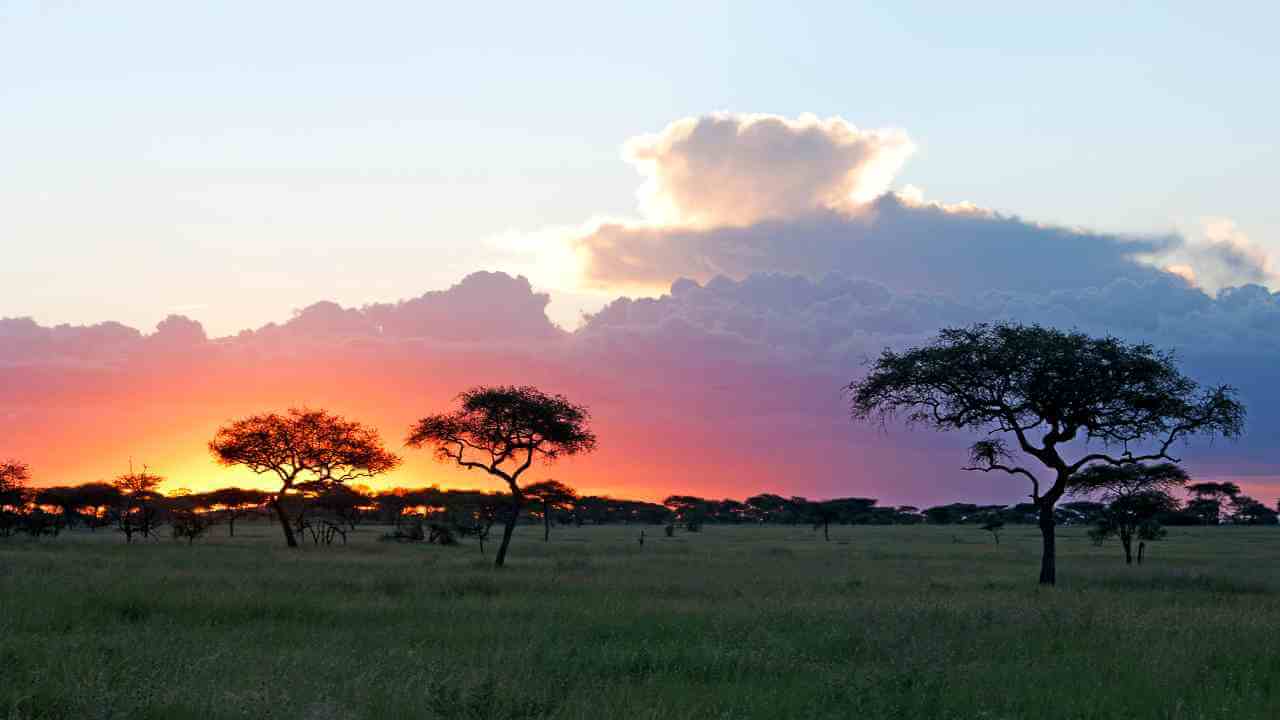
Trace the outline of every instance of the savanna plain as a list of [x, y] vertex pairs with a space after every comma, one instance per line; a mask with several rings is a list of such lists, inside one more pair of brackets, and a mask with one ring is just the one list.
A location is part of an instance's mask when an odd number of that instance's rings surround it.
[[13, 538], [0, 543], [0, 716], [12, 718], [624, 718], [1280, 718], [1280, 529], [1262, 527], [1172, 528], [1165, 540], [1148, 546], [1146, 564], [1125, 566], [1117, 544], [1095, 547], [1082, 527], [1059, 527], [1058, 586], [1037, 586], [1040, 535], [1033, 526], [1007, 528], [998, 543], [975, 526], [833, 526], [829, 542], [807, 527], [713, 526], [668, 538], [657, 528], [618, 526], [557, 528], [545, 544], [539, 527], [519, 527], [505, 568], [496, 570], [471, 539], [456, 547], [379, 542], [385, 527], [362, 526], [345, 546], [284, 548], [275, 526], [263, 522], [238, 525], [234, 539], [216, 532], [191, 546], [167, 540], [125, 544], [117, 533], [78, 531], [36, 540]]

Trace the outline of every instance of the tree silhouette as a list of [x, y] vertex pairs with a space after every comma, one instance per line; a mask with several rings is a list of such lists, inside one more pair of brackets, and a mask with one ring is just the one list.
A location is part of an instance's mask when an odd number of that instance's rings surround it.
[[1247, 525], [1274, 525], [1277, 521], [1277, 513], [1263, 503], [1247, 495], [1239, 494], [1231, 498], [1232, 511], [1231, 516], [1231, 523]]
[[157, 489], [164, 480], [162, 476], [152, 473], [144, 466], [141, 472], [134, 472], [131, 467], [129, 472], [119, 476], [113, 481], [112, 486], [117, 492], [118, 503], [112, 514], [118, 530], [125, 534], [127, 544], [131, 544], [134, 534], [140, 534], [144, 537], [151, 537], [160, 521], [160, 504], [161, 496]]
[[523, 491], [525, 496], [540, 501], [544, 524], [544, 542], [549, 541], [549, 537], [551, 525], [551, 515], [554, 510], [569, 506], [577, 499], [578, 495], [572, 488], [556, 480], [546, 480], [526, 486]]
[[1076, 494], [1099, 495], [1109, 504], [1096, 520], [1097, 526], [1092, 535], [1099, 542], [1113, 534], [1119, 536], [1127, 565], [1133, 562], [1132, 541], [1136, 536], [1141, 541], [1158, 539], [1165, 534], [1159, 523], [1159, 515], [1178, 510], [1178, 504], [1171, 494], [1185, 485], [1189, 478], [1183, 469], [1172, 463], [1157, 464], [1097, 465], [1090, 466], [1073, 477], [1069, 491]]
[[[1026, 467], [1010, 464], [1011, 454], [1003, 438], [987, 439], [972, 444], [968, 470], [1006, 473], [1023, 477], [1031, 483], [1030, 497], [1038, 509], [1042, 539], [1041, 584], [1056, 583], [1055, 507], [1076, 473], [1095, 462], [1119, 466], [1149, 461], [1178, 461], [1168, 453], [1175, 443], [1199, 432], [1234, 437], [1242, 431], [1245, 412], [1229, 385], [1202, 389], [1178, 370], [1172, 355], [1145, 345], [1031, 325], [1004, 323], [945, 329], [931, 344], [901, 352], [884, 350], [864, 379], [848, 384], [853, 418], [886, 420], [901, 412], [909, 422], [926, 424], [940, 430], [982, 431], [1014, 437], [1018, 449], [1050, 471], [1046, 482]], [[1075, 440], [1102, 445], [1102, 452], [1085, 449], [1071, 461], [1062, 454]], [[1137, 456], [1130, 451], [1130, 445], [1151, 445]], [[1109, 449], [1119, 446], [1124, 453], [1114, 455]]]
[[1224, 501], [1233, 501], [1241, 492], [1240, 486], [1230, 482], [1202, 482], [1187, 486], [1187, 490], [1195, 497], [1188, 503], [1188, 510], [1201, 519], [1204, 524], [1218, 524], [1222, 518]]
[[0, 537], [12, 534], [18, 523], [27, 499], [27, 484], [30, 480], [30, 467], [24, 463], [13, 460], [0, 462]]
[[288, 547], [297, 547], [297, 542], [284, 501], [286, 495], [294, 492], [302, 483], [309, 483], [309, 487], [327, 487], [388, 472], [399, 465], [399, 458], [384, 448], [376, 430], [322, 410], [292, 409], [285, 414], [268, 413], [237, 420], [219, 429], [209, 446], [216, 460], [224, 466], [243, 466], [257, 474], [274, 474], [280, 483], [280, 489], [271, 496], [270, 503], [278, 518]]
[[996, 517], [989, 517], [981, 527], [982, 530], [990, 532], [996, 545], [1000, 544], [999, 533], [1005, 525], [1004, 521]]
[[474, 387], [458, 396], [459, 408], [453, 412], [425, 417], [412, 426], [406, 443], [414, 448], [433, 447], [437, 459], [471, 470], [481, 470], [505, 482], [512, 502], [494, 565], [502, 568], [523, 500], [519, 480], [537, 458], [550, 462], [559, 458], [593, 451], [597, 438], [589, 428], [589, 414], [586, 408], [571, 402], [561, 395], [550, 395], [530, 386]]
[[270, 501], [270, 495], [264, 491], [234, 487], [228, 487], [215, 490], [204, 494], [204, 500], [211, 509], [220, 513], [227, 521], [229, 537], [234, 537], [236, 521], [242, 517], [259, 512]]

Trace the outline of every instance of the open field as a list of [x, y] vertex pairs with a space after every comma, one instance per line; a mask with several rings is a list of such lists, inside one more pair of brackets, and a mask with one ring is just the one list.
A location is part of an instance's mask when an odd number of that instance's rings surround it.
[[1150, 546], [1147, 566], [1125, 567], [1115, 544], [1096, 549], [1079, 528], [1060, 528], [1059, 587], [1036, 586], [1039, 538], [1035, 528], [1010, 528], [998, 546], [974, 526], [833, 527], [831, 543], [804, 527], [724, 527], [668, 538], [651, 526], [645, 546], [637, 545], [638, 527], [558, 528], [545, 546], [536, 527], [520, 527], [506, 569], [494, 570], [473, 544], [450, 548], [376, 542], [383, 529], [364, 526], [347, 546], [286, 551], [275, 527], [260, 523], [240, 526], [235, 540], [215, 534], [191, 547], [166, 540], [126, 546], [118, 534], [75, 532], [53, 540], [0, 542], [0, 717], [255, 718], [828, 718], [1275, 718], [1280, 712], [1280, 528], [1172, 528], [1168, 540]]

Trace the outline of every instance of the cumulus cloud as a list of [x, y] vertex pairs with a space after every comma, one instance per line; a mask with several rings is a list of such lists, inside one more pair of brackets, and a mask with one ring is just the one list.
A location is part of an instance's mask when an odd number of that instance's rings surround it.
[[1161, 272], [1138, 262], [1136, 256], [1159, 253], [1179, 242], [1174, 236], [1125, 237], [1035, 224], [990, 212], [906, 201], [894, 194], [885, 194], [856, 214], [822, 211], [738, 227], [694, 228], [606, 225], [577, 241], [586, 258], [586, 283], [604, 287], [661, 286], [683, 275], [704, 281], [719, 274], [740, 278], [755, 272], [779, 271], [816, 277], [832, 271], [877, 279], [901, 289], [927, 288], [940, 292], [970, 292], [995, 286], [1019, 290], [1085, 287], [1108, 282], [1122, 276], [1147, 276]]
[[[375, 423], [392, 440], [416, 417], [444, 406], [455, 392], [476, 383], [532, 382], [590, 405], [602, 440], [599, 455], [555, 469], [556, 476], [588, 489], [654, 496], [676, 489], [713, 495], [741, 495], [765, 489], [820, 495], [867, 493], [889, 500], [920, 503], [957, 498], [1014, 500], [1023, 490], [1003, 480], [959, 471], [965, 438], [858, 427], [848, 421], [840, 390], [879, 349], [921, 343], [941, 326], [1012, 318], [1118, 334], [1180, 350], [1198, 378], [1238, 383], [1255, 413], [1245, 444], [1196, 450], [1194, 466], [1223, 475], [1279, 474], [1270, 449], [1280, 441], [1280, 417], [1273, 408], [1280, 375], [1272, 360], [1280, 349], [1280, 296], [1253, 285], [1211, 297], [1168, 274], [1154, 273], [1142, 279], [1120, 278], [1098, 287], [1036, 293], [996, 289], [968, 295], [896, 290], [884, 283], [833, 273], [819, 279], [779, 273], [678, 281], [660, 298], [616, 299], [570, 334], [555, 327], [545, 317], [546, 294], [535, 293], [527, 280], [496, 273], [477, 273], [453, 287], [401, 302], [352, 308], [325, 301], [306, 307], [288, 322], [208, 340], [192, 321], [171, 318], [151, 335], [117, 325], [47, 328], [26, 320], [0, 321], [7, 361], [0, 364], [0, 433], [10, 449], [42, 469], [46, 483], [107, 477], [132, 454], [190, 486], [202, 483], [183, 474], [215, 473], [202, 448], [216, 425], [230, 417], [303, 403], [328, 407]], [[412, 455], [395, 483], [484, 483]]]
[[718, 113], [676, 120], [659, 133], [631, 138], [624, 146], [623, 156], [646, 178], [639, 192], [641, 209], [647, 221], [655, 224], [703, 227], [748, 225], [762, 220], [794, 216], [821, 209], [851, 211], [884, 193], [916, 146], [902, 130], [861, 130], [839, 116], [823, 119], [807, 114], [793, 120], [777, 116]]
[[1276, 287], [1280, 286], [1280, 268], [1267, 250], [1250, 239], [1233, 220], [1226, 218], [1206, 218], [1202, 222], [1198, 233], [1162, 251], [1145, 256], [1143, 260], [1184, 278], [1191, 284], [1211, 292], [1237, 285], [1255, 283]]

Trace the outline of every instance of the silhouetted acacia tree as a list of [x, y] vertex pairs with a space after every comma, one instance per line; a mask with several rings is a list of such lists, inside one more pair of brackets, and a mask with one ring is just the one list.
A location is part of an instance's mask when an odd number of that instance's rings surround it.
[[424, 417], [411, 428], [406, 444], [414, 448], [433, 447], [438, 460], [455, 463], [464, 468], [482, 470], [502, 480], [510, 493], [511, 509], [506, 521], [502, 541], [495, 559], [495, 567], [502, 567], [523, 500], [519, 479], [538, 457], [546, 461], [592, 451], [596, 445], [596, 436], [589, 428], [589, 414], [586, 408], [571, 402], [561, 395], [550, 395], [530, 386], [475, 387], [458, 396], [459, 408], [453, 412]]
[[148, 538], [152, 536], [161, 520], [160, 494], [156, 489], [165, 480], [162, 476], [149, 472], [145, 465], [140, 472], [131, 471], [117, 477], [112, 484], [117, 493], [117, 504], [113, 511], [113, 516], [117, 529], [125, 535], [127, 543], [131, 543], [134, 535], [139, 534]]
[[523, 491], [525, 496], [540, 501], [544, 527], [544, 542], [549, 541], [552, 514], [555, 510], [570, 506], [578, 497], [576, 491], [561, 482], [554, 480], [546, 480], [526, 486]]
[[711, 501], [697, 496], [673, 495], [664, 499], [662, 504], [672, 512], [676, 521], [684, 524], [685, 529], [689, 532], [700, 532], [702, 525], [711, 513]]
[[30, 469], [27, 464], [12, 460], [0, 462], [0, 536], [8, 536], [18, 527], [22, 512], [26, 502], [27, 484], [30, 480]]
[[243, 466], [257, 474], [274, 474], [280, 483], [280, 488], [270, 499], [289, 547], [297, 547], [297, 541], [283, 499], [303, 482], [311, 483], [310, 487], [338, 485], [356, 479], [373, 477], [398, 467], [399, 458], [384, 448], [376, 430], [322, 410], [292, 409], [285, 414], [268, 413], [237, 420], [219, 429], [209, 447], [216, 460], [224, 466]]
[[819, 528], [822, 528], [824, 535], [824, 541], [829, 541], [829, 527], [831, 523], [839, 518], [839, 508], [833, 501], [817, 501], [810, 504], [809, 509], [809, 515], [815, 531]]
[[1253, 525], [1273, 525], [1277, 523], [1277, 513], [1263, 503], [1249, 496], [1240, 494], [1231, 498], [1231, 522], [1236, 524]]
[[1233, 501], [1241, 492], [1240, 486], [1230, 482], [1201, 482], [1187, 486], [1187, 490], [1194, 496], [1188, 504], [1188, 511], [1200, 518], [1203, 524], [1217, 524], [1221, 521], [1223, 513], [1223, 503]]
[[990, 532], [996, 545], [1000, 543], [999, 537], [999, 533], [1003, 528], [1005, 524], [1002, 520], [997, 517], [990, 517], [981, 527], [982, 530]]
[[205, 494], [203, 499], [210, 509], [218, 513], [226, 520], [228, 527], [228, 537], [234, 537], [236, 521], [242, 517], [257, 513], [270, 501], [270, 494], [259, 490], [230, 487], [215, 490]]
[[1165, 534], [1159, 522], [1159, 515], [1178, 510], [1178, 503], [1171, 494], [1185, 485], [1189, 479], [1185, 471], [1174, 463], [1157, 464], [1093, 465], [1076, 474], [1071, 480], [1069, 492], [1077, 494], [1098, 495], [1108, 504], [1095, 520], [1097, 526], [1091, 535], [1100, 542], [1113, 534], [1119, 536], [1127, 565], [1133, 562], [1132, 541], [1136, 536], [1140, 541], [1157, 540]]
[[[1028, 469], [1010, 463], [1011, 455], [1003, 438], [983, 440], [972, 445], [970, 470], [1007, 473], [1024, 477], [1031, 483], [1031, 499], [1038, 509], [1043, 544], [1040, 583], [1056, 583], [1055, 507], [1076, 473], [1095, 462], [1118, 466], [1156, 460], [1178, 461], [1168, 453], [1177, 441], [1199, 432], [1234, 437], [1242, 431], [1245, 412], [1229, 385], [1202, 389], [1178, 370], [1172, 355], [1145, 345], [1031, 325], [1004, 323], [945, 329], [931, 344], [901, 352], [885, 350], [864, 378], [849, 384], [852, 416], [857, 420], [887, 419], [901, 412], [908, 422], [923, 423], [940, 430], [971, 430], [1013, 436], [1019, 449], [1049, 470], [1047, 482]], [[1104, 452], [1082, 450], [1079, 457], [1069, 461], [1062, 453], [1074, 440], [1100, 444]], [[1151, 443], [1151, 449], [1134, 456], [1129, 446]], [[1124, 451], [1117, 455], [1108, 451], [1117, 445]]]

